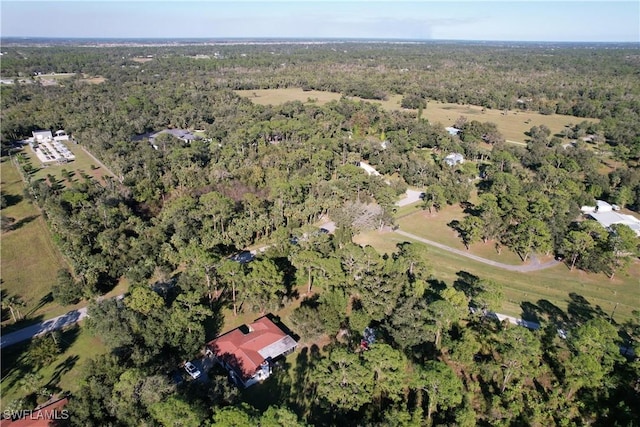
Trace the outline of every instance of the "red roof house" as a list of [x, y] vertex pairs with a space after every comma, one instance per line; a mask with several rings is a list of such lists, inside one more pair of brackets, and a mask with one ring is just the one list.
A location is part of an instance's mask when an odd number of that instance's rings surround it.
[[207, 349], [229, 373], [234, 381], [239, 385], [247, 387], [269, 377], [271, 373], [271, 361], [277, 357], [289, 354], [296, 348], [297, 343], [291, 336], [286, 333], [267, 316], [258, 319], [249, 325], [244, 325], [221, 335], [207, 344]]
[[63, 420], [69, 420], [69, 412], [64, 408], [68, 403], [68, 398], [63, 398], [49, 402], [33, 410], [7, 411], [2, 415], [8, 418], [0, 420], [0, 427], [47, 427], [56, 425]]

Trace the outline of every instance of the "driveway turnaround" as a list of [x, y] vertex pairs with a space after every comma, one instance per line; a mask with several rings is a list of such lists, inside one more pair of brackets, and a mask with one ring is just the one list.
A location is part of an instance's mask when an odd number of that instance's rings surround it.
[[407, 189], [404, 198], [396, 202], [395, 205], [400, 207], [408, 205], [414, 203], [418, 202], [422, 199], [421, 198], [420, 196], [424, 193], [422, 191]]
[[553, 267], [559, 264], [561, 262], [555, 260], [544, 263], [539, 263], [536, 258], [532, 257], [533, 262], [525, 265], [514, 265], [506, 264], [486, 259], [469, 253], [465, 251], [450, 247], [437, 242], [432, 241], [398, 229], [394, 231], [396, 233], [409, 238], [438, 248], [455, 254], [469, 258], [482, 263], [506, 270], [520, 272], [529, 272], [541, 270]]

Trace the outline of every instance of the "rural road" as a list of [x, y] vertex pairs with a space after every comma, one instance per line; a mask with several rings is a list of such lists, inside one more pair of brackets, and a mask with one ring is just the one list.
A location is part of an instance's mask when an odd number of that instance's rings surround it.
[[60, 316], [32, 325], [11, 333], [0, 336], [0, 348], [4, 348], [46, 333], [56, 330], [58, 330], [76, 323], [84, 319], [87, 315], [87, 307], [84, 307], [77, 310], [74, 310]]
[[452, 253], [472, 259], [479, 262], [509, 271], [513, 271], [525, 273], [546, 269], [555, 266], [561, 262], [555, 260], [544, 263], [539, 263], [534, 257], [532, 263], [524, 265], [510, 265], [486, 259], [469, 253], [465, 251], [449, 247], [440, 243], [432, 241], [398, 229], [393, 232], [409, 238]]

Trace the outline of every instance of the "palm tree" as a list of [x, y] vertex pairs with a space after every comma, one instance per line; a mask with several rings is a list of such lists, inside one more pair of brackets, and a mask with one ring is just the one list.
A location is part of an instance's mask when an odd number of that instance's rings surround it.
[[19, 296], [13, 295], [14, 296], [9, 296], [2, 298], [2, 309], [9, 309], [14, 323], [17, 323], [18, 320], [22, 319], [22, 315], [20, 312], [19, 307], [24, 307], [25, 303], [21, 299]]

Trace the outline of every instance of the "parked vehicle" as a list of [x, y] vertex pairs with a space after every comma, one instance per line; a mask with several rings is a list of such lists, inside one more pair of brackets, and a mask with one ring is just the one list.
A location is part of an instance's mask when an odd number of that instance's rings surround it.
[[186, 362], [184, 366], [184, 367], [186, 371], [193, 379], [197, 379], [201, 376], [201, 372], [190, 362]]

